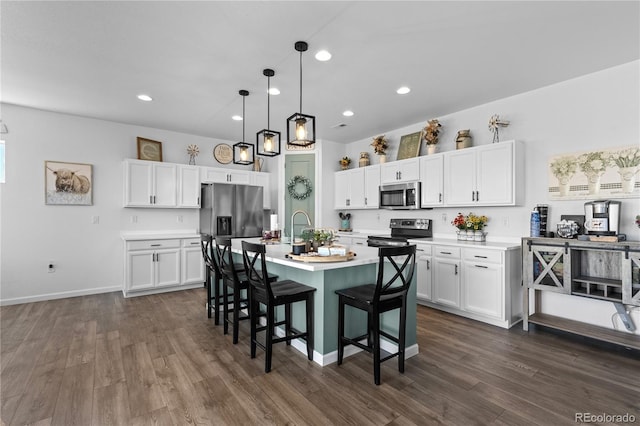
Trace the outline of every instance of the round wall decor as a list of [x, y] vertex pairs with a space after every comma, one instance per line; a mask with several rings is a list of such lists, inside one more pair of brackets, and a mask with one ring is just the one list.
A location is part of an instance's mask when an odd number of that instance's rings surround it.
[[[290, 179], [287, 186], [289, 195], [293, 198], [299, 200], [304, 200], [309, 197], [313, 189], [310, 180], [306, 177], [300, 175], [296, 175]], [[302, 191], [298, 189], [300, 184], [302, 187]]]
[[213, 151], [213, 156], [219, 163], [224, 164], [228, 164], [232, 161], [233, 157], [233, 150], [231, 146], [227, 144], [218, 144]]

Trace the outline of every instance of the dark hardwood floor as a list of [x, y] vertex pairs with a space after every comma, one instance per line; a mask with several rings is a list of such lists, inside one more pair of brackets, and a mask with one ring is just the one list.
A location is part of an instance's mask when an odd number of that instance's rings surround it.
[[628, 412], [640, 424], [640, 362], [637, 352], [597, 346], [583, 340], [538, 329], [526, 334], [519, 325], [507, 330], [418, 306], [418, 331], [419, 355], [407, 360], [405, 375], [399, 374], [394, 360], [382, 364], [382, 386], [374, 386], [370, 356], [363, 353], [347, 358], [342, 366], [332, 365], [323, 368], [307, 360], [303, 354], [283, 344], [274, 345], [273, 372], [264, 374], [264, 352], [253, 360], [249, 358], [248, 324], [242, 324], [237, 345], [206, 317], [204, 288], [128, 299], [117, 293], [0, 307], [1, 349], [0, 369], [1, 415], [2, 425], [163, 425], [280, 424], [315, 425], [343, 424], [366, 425], [442, 424], [459, 425], [573, 425], [576, 413], [623, 415]]

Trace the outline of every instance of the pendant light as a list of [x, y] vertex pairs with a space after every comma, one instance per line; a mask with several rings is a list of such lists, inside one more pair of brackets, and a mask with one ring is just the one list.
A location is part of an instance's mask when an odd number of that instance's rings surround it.
[[258, 155], [272, 157], [280, 154], [281, 138], [281, 133], [270, 129], [270, 78], [275, 75], [275, 71], [271, 69], [264, 69], [263, 74], [268, 78], [267, 103], [267, 127], [256, 134], [256, 151]]
[[243, 130], [242, 142], [239, 142], [233, 145], [233, 164], [249, 165], [254, 163], [254, 149], [253, 145], [245, 142], [245, 99], [250, 93], [246, 90], [240, 90], [239, 93], [243, 98], [242, 124]]
[[299, 147], [306, 147], [315, 144], [315, 117], [310, 115], [306, 115], [302, 113], [302, 52], [308, 51], [308, 44], [303, 41], [297, 41], [294, 46], [296, 51], [300, 52], [300, 112], [294, 114], [287, 119], [287, 144]]

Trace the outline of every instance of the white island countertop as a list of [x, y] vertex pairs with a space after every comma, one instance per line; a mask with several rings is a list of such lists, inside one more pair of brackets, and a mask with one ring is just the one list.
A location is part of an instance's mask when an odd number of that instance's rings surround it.
[[[346, 261], [328, 262], [306, 262], [290, 259], [285, 256], [291, 252], [291, 245], [288, 242], [279, 244], [266, 244], [266, 254], [265, 258], [267, 261], [299, 269], [313, 272], [338, 269], [361, 265], [374, 264], [378, 262], [378, 252], [377, 248], [365, 246], [358, 246], [354, 251], [352, 247], [352, 251], [357, 255], [351, 259]], [[236, 253], [242, 253], [241, 241], [246, 241], [254, 243], [261, 243], [260, 238], [238, 238], [232, 240], [232, 251]]]

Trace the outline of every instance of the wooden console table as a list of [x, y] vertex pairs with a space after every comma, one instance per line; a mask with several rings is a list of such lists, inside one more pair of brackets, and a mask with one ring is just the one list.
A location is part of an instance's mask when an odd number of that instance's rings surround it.
[[[527, 290], [523, 292], [523, 329], [528, 332], [529, 322], [640, 350], [640, 335], [593, 325], [548, 314], [540, 313], [540, 291], [550, 291], [580, 297], [586, 297], [613, 302], [620, 311], [624, 312], [624, 305], [640, 306], [640, 242], [598, 242], [550, 238], [522, 238], [523, 280]], [[530, 312], [530, 289], [534, 295], [534, 313]], [[635, 324], [626, 316], [630, 329], [639, 328], [640, 324]]]

